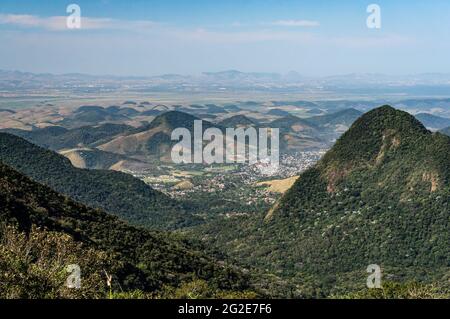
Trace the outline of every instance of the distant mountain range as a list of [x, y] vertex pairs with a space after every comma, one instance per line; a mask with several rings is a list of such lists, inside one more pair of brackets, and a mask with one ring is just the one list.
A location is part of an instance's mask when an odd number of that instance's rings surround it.
[[[99, 149], [106, 152], [119, 154], [129, 156], [155, 156], [163, 161], [170, 161], [170, 153], [172, 146], [178, 141], [171, 141], [171, 132], [176, 128], [188, 128], [193, 138], [194, 121], [201, 118], [182, 112], [176, 111], [170, 111], [157, 116], [150, 124], [136, 129], [134, 134], [122, 135], [104, 144], [98, 146]], [[225, 128], [238, 128], [259, 127], [280, 128], [280, 140], [281, 152], [293, 152], [305, 149], [317, 147], [326, 147], [330, 135], [334, 135], [333, 127], [319, 126], [304, 119], [291, 115], [277, 119], [269, 123], [261, 124], [255, 120], [243, 115], [234, 115], [216, 123], [203, 120], [203, 130], [213, 127], [218, 128], [225, 133]], [[343, 125], [349, 120], [342, 117]], [[338, 123], [341, 119], [335, 119], [333, 123]], [[328, 123], [326, 120], [322, 123]]]
[[214, 72], [204, 72], [198, 75], [167, 74], [148, 76], [125, 76], [103, 75], [93, 75], [77, 73], [60, 74], [40, 73], [0, 70], [0, 79], [3, 80], [22, 79], [20, 80], [36, 79], [59, 80], [72, 81], [85, 79], [94, 80], [108, 79], [127, 80], [161, 79], [167, 81], [188, 81], [193, 79], [218, 80], [232, 81], [239, 80], [285, 81], [304, 81], [316, 79], [332, 83], [342, 81], [358, 83], [398, 83], [404, 81], [419, 83], [438, 83], [447, 84], [450, 79], [450, 74], [444, 73], [428, 73], [404, 75], [393, 75], [369, 73], [357, 73], [323, 76], [306, 76], [294, 71], [284, 74], [273, 72], [245, 72], [237, 70], [229, 70]]
[[420, 113], [415, 115], [416, 118], [420, 121], [428, 128], [434, 130], [439, 130], [447, 127], [450, 126], [450, 118], [445, 118], [437, 116], [432, 114], [426, 113]]
[[281, 116], [283, 117], [291, 115], [289, 112], [281, 109], [274, 108], [267, 112], [268, 115], [275, 116]]
[[341, 134], [346, 131], [355, 120], [362, 115], [362, 112], [352, 109], [348, 109], [325, 115], [315, 116], [304, 119], [291, 115], [286, 116], [275, 120], [268, 124], [268, 127], [279, 128], [282, 135], [281, 146], [283, 151], [288, 152], [311, 148], [327, 148]]
[[249, 127], [255, 127], [258, 125], [255, 120], [253, 120], [244, 115], [234, 115], [223, 120], [218, 123], [217, 124], [222, 127], [228, 128]]
[[[194, 136], [194, 121], [201, 118], [182, 112], [176, 111], [169, 111], [157, 116], [152, 122], [147, 125], [138, 128], [131, 134], [120, 136], [104, 144], [98, 146], [99, 149], [107, 152], [130, 156], [151, 156], [162, 161], [171, 161], [170, 157], [172, 146], [179, 141], [171, 141], [171, 132], [177, 128], [187, 128], [191, 133], [192, 139]], [[219, 127], [208, 121], [203, 120], [202, 124], [203, 130], [212, 127]]]
[[395, 76], [379, 74], [349, 74], [318, 77], [302, 75], [296, 72], [289, 72], [285, 74], [257, 72], [243, 72], [236, 70], [231, 70], [216, 72], [206, 72], [196, 75], [184, 75], [172, 74], [142, 77], [103, 75], [99, 76], [79, 74], [38, 74], [14, 71], [0, 71], [0, 88], [11, 91], [20, 90], [30, 90], [37, 89], [44, 85], [51, 88], [80, 93], [99, 92], [111, 92], [119, 90], [145, 91], [150, 88], [165, 91], [192, 91], [200, 88], [206, 91], [219, 91], [224, 89], [243, 90], [259, 90], [278, 92], [307, 92], [313, 90], [317, 92], [327, 91], [346, 92], [363, 89], [367, 92], [380, 92], [384, 89], [391, 92], [428, 92], [440, 95], [443, 92], [447, 92], [450, 85], [450, 74], [424, 74]]
[[350, 108], [330, 114], [323, 115], [311, 117], [307, 119], [309, 123], [310, 122], [316, 125], [326, 127], [339, 126], [343, 126], [347, 129], [364, 113], [353, 108]]
[[[324, 114], [317, 103], [302, 101], [281, 102], [283, 101], [272, 101], [273, 105], [311, 107], [313, 117], [301, 118], [279, 108], [270, 109], [267, 114], [269, 119], [276, 118], [269, 122], [255, 111], [246, 112], [252, 116], [254, 112], [259, 119], [251, 118], [241, 113], [239, 108], [234, 105], [220, 106], [213, 104], [168, 107], [161, 105], [151, 106], [151, 108], [140, 112], [137, 102], [127, 100], [128, 106], [133, 104], [135, 108], [114, 106], [105, 107], [91, 105], [81, 106], [55, 125], [42, 128], [34, 127], [30, 130], [10, 128], [0, 130], [22, 137], [35, 144], [67, 155], [77, 167], [103, 169], [113, 168], [139, 167], [139, 159], [149, 156], [162, 161], [170, 161], [170, 150], [176, 142], [171, 140], [171, 133], [175, 128], [184, 127], [191, 131], [192, 137], [194, 120], [203, 119], [203, 129], [210, 127], [217, 127], [223, 130], [227, 127], [266, 127], [279, 128], [281, 133], [280, 139], [281, 151], [287, 153], [317, 148], [327, 148], [364, 113], [354, 108], [346, 108]], [[443, 117], [428, 113], [419, 113], [415, 116], [428, 128], [435, 131], [450, 126], [450, 118]], [[135, 118], [146, 118], [142, 116], [150, 116], [151, 122], [142, 122], [138, 127], [122, 124], [131, 121], [139, 123]], [[320, 102], [321, 107], [327, 107], [327, 102]], [[238, 114], [233, 115], [233, 110], [238, 110]]]
[[439, 132], [443, 132], [442, 133], [447, 135], [450, 136], [450, 127], [448, 127], [443, 129]]

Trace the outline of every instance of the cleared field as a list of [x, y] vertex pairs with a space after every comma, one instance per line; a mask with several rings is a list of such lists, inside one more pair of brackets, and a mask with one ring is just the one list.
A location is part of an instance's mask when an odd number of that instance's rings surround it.
[[195, 176], [200, 176], [204, 174], [202, 171], [189, 171], [173, 170], [175, 171], [171, 171], [171, 175], [175, 177], [188, 178]]
[[219, 166], [213, 166], [205, 168], [204, 171], [208, 172], [219, 173], [225, 173], [230, 172], [238, 168], [237, 167], [236, 165], [221, 165]]
[[173, 184], [181, 182], [181, 180], [172, 176], [166, 175], [162, 175], [158, 177], [147, 177], [143, 178], [143, 181], [148, 184], [162, 183], [165, 184]]
[[173, 189], [178, 190], [188, 190], [193, 188], [194, 186], [194, 184], [188, 180], [186, 180], [176, 184], [173, 188]]
[[260, 182], [255, 185], [258, 186], [266, 186], [268, 187], [268, 191], [278, 193], [283, 193], [287, 191], [294, 183], [298, 178], [300, 176], [295, 176], [284, 179], [275, 180]]

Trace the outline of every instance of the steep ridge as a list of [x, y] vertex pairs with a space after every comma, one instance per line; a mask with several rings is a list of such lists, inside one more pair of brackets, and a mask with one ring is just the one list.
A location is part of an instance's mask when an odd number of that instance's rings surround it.
[[138, 179], [130, 175], [115, 171], [79, 169], [72, 166], [69, 160], [63, 156], [30, 143], [16, 136], [5, 133], [0, 133], [0, 160], [29, 177], [83, 203], [93, 207], [102, 208], [134, 224], [143, 226], [166, 229], [171, 229], [186, 226], [199, 221], [190, 214], [185, 212], [179, 204], [165, 195], [153, 189]]

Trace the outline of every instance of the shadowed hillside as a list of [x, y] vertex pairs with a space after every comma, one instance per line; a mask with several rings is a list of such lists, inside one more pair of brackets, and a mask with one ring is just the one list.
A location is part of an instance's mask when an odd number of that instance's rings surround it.
[[186, 226], [196, 222], [196, 218], [184, 211], [180, 205], [171, 199], [130, 175], [114, 171], [80, 169], [73, 167], [69, 160], [61, 155], [39, 147], [20, 138], [6, 133], [0, 133], [0, 160], [33, 179], [90, 206], [102, 208], [134, 224], [151, 227], [169, 229]]
[[[141, 298], [145, 293], [151, 296], [168, 289], [162, 285], [178, 286], [183, 282], [190, 282], [197, 279], [206, 280], [211, 291], [235, 289], [239, 291], [248, 288], [247, 280], [239, 271], [216, 261], [168, 234], [148, 231], [140, 228], [135, 228], [100, 210], [91, 209], [55, 192], [49, 188], [35, 182], [0, 162], [0, 297], [19, 298], [59, 298], [63, 297], [92, 298], [106, 298], [107, 294], [105, 271], [112, 276], [113, 291], [133, 291], [139, 289]], [[69, 291], [63, 287], [67, 274], [65, 266], [75, 263], [80, 265], [83, 276], [82, 289]]]

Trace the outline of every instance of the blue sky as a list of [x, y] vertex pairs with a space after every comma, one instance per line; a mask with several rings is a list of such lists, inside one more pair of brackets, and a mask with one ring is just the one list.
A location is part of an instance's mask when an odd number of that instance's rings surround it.
[[[0, 0], [0, 68], [37, 72], [65, 73], [78, 72], [95, 74], [150, 75], [169, 73], [196, 74], [206, 71], [218, 71], [230, 69], [259, 72], [287, 72], [292, 70], [307, 75], [318, 76], [349, 73], [371, 73], [406, 74], [436, 72], [450, 73], [450, 0], [420, 1], [402, 0], [342, 1], [230, 0], [153, 1], [145, 0], [75, 0], [71, 1], [49, 0]], [[82, 27], [79, 31], [65, 28], [66, 8], [71, 2], [81, 6]], [[381, 7], [382, 29], [370, 29], [366, 27], [367, 6], [373, 2]]]

